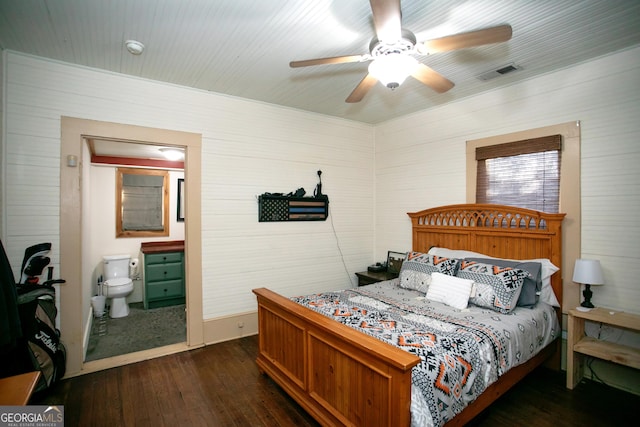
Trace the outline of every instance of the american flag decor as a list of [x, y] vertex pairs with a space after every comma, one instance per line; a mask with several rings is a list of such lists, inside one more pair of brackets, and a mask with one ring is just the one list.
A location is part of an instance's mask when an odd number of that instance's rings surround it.
[[261, 195], [259, 198], [259, 222], [294, 221], [323, 221], [327, 219], [328, 213], [328, 197], [324, 195], [321, 197], [300, 197]]

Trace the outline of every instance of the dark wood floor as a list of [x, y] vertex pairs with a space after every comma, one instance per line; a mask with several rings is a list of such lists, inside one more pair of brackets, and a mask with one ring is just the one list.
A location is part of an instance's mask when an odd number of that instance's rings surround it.
[[[33, 399], [31, 404], [64, 404], [65, 426], [253, 426], [319, 426], [315, 421], [267, 377], [259, 374], [254, 360], [257, 353], [257, 337], [254, 336], [65, 380], [56, 385], [47, 395]], [[638, 425], [637, 417], [640, 413], [640, 397], [589, 381], [581, 384], [572, 391], [566, 389], [564, 373], [540, 368], [516, 386], [472, 422], [473, 426], [627, 426]]]

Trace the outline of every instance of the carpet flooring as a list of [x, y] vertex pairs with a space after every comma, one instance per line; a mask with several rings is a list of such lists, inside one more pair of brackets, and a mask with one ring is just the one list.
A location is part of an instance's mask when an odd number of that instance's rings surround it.
[[85, 361], [91, 361], [186, 341], [186, 319], [185, 304], [180, 305], [144, 310], [142, 303], [131, 303], [130, 308], [130, 314], [126, 317], [115, 319], [109, 318], [108, 313], [102, 318], [94, 318], [90, 335]]

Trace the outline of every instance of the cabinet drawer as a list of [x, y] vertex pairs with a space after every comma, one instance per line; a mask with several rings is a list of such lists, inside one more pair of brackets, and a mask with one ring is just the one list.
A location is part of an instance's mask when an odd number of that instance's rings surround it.
[[150, 254], [145, 255], [145, 265], [155, 264], [174, 263], [178, 263], [182, 261], [183, 252], [169, 252], [165, 253]]
[[182, 280], [168, 280], [170, 281], [160, 282], [154, 283], [147, 286], [147, 290], [146, 298], [150, 300], [164, 298], [179, 297], [184, 295], [184, 290]]
[[182, 279], [183, 275], [183, 270], [182, 263], [173, 263], [171, 264], [157, 264], [147, 265], [145, 272], [145, 281], [148, 283], [156, 281], [161, 281], [177, 279]]

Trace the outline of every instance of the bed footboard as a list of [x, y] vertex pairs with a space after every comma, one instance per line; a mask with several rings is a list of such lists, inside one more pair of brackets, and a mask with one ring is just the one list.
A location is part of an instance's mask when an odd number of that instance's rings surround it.
[[253, 290], [257, 297], [259, 326], [259, 352], [257, 360], [258, 367], [278, 384], [320, 423], [327, 426], [410, 426], [411, 368], [420, 362], [419, 357], [363, 334], [298, 304], [267, 289], [262, 288]]

